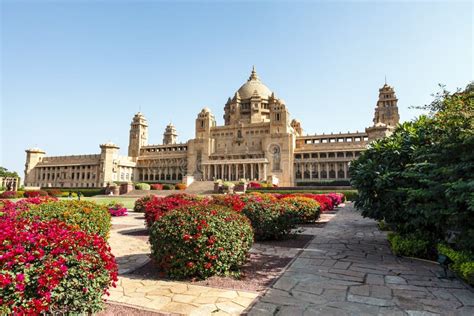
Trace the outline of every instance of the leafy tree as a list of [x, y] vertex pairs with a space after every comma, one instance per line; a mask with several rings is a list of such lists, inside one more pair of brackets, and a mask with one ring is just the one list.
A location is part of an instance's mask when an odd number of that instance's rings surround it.
[[470, 250], [474, 250], [474, 169], [474, 87], [471, 83], [465, 90], [450, 94], [446, 89], [437, 94], [434, 101], [429, 105], [421, 107], [430, 114], [421, 116], [414, 121], [401, 124], [390, 137], [373, 142], [368, 150], [351, 164], [352, 185], [360, 191], [355, 206], [363, 211], [361, 215], [379, 220], [383, 219], [395, 230], [404, 235], [418, 233], [421, 238], [435, 242], [449, 238], [456, 243], [458, 248]]
[[18, 177], [18, 174], [15, 172], [7, 171], [9, 170], [5, 168], [0, 166], [0, 177]]

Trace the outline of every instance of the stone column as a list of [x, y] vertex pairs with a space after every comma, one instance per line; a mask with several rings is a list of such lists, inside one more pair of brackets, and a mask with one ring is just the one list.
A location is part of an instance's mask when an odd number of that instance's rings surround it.
[[224, 179], [224, 165], [223, 164], [219, 165], [221, 166], [221, 170], [220, 177], [223, 181]]
[[254, 176], [253, 163], [251, 163], [250, 166], [250, 180], [254, 180]]
[[344, 178], [347, 179], [348, 177], [348, 171], [347, 166], [348, 168], [347, 162], [344, 162]]
[[310, 176], [311, 181], [313, 177], [313, 163], [310, 163], [310, 171], [309, 169]]
[[329, 179], [330, 178], [329, 175], [329, 163], [325, 163], [326, 167], [326, 178]]
[[246, 179], [248, 179], [247, 174], [247, 165], [245, 162], [243, 165], [243, 177]]
[[265, 162], [263, 165], [263, 180], [266, 181], [267, 179], [267, 165]]

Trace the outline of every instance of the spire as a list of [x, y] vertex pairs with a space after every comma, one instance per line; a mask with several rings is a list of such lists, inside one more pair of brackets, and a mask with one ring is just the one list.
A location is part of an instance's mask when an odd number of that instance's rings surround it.
[[250, 76], [248, 80], [249, 81], [254, 80], [259, 81], [259, 78], [256, 72], [255, 67], [254, 65], [252, 68], [252, 71]]

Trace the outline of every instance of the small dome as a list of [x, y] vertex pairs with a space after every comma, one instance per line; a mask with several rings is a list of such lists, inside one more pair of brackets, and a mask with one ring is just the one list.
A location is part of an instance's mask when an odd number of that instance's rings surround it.
[[204, 108], [200, 111], [203, 113], [211, 113], [211, 110], [207, 107]]
[[238, 91], [238, 95], [239, 94], [241, 99], [250, 99], [255, 92], [261, 97], [266, 99], [271, 96], [272, 92], [270, 90], [266, 85], [261, 82], [254, 68], [253, 67], [251, 75], [246, 83], [241, 86]]

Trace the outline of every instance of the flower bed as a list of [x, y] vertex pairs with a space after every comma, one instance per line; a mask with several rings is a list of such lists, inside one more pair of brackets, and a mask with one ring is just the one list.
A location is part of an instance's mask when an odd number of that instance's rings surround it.
[[0, 217], [0, 290], [2, 294], [0, 300], [0, 314], [35, 314], [46, 313], [50, 314], [93, 313], [103, 309], [103, 295], [108, 293], [106, 289], [117, 281], [117, 266], [109, 247], [104, 239], [97, 235], [90, 235], [71, 226], [57, 220], [47, 221], [36, 221], [30, 218], [21, 218], [5, 215]]
[[108, 209], [111, 216], [127, 216], [128, 214], [127, 208], [125, 208], [123, 204], [115, 202], [112, 202], [108, 204]]
[[160, 219], [164, 214], [177, 208], [183, 206], [192, 205], [204, 199], [193, 195], [183, 194], [174, 194], [166, 197], [162, 197], [154, 196], [145, 204], [145, 217], [146, 225], [149, 229], [154, 222]]
[[298, 212], [296, 211], [294, 207], [284, 203], [273, 203], [266, 201], [251, 201], [253, 202], [248, 202], [242, 210], [242, 213], [250, 219], [254, 232], [255, 240], [277, 240], [285, 238], [290, 235], [297, 226], [300, 220]]
[[19, 212], [19, 217], [34, 219], [32, 220], [47, 221], [53, 219], [57, 219], [84, 231], [85, 232], [91, 234], [97, 234], [105, 238], [108, 236], [111, 226], [111, 217], [109, 212], [107, 206], [85, 201], [66, 200], [64, 201], [58, 201], [51, 203], [44, 203], [35, 205], [29, 204], [28, 211]]
[[316, 221], [319, 217], [320, 211], [320, 204], [313, 199], [307, 197], [299, 196], [289, 196], [281, 199], [282, 202], [287, 204], [293, 207], [298, 214], [300, 222], [303, 223], [308, 223]]
[[152, 249], [152, 256], [159, 266], [164, 271], [172, 278], [185, 278], [190, 277], [205, 278], [215, 275], [237, 274], [240, 266], [244, 263], [253, 241], [252, 229], [249, 220], [244, 216], [226, 207], [204, 203], [196, 203], [182, 206], [166, 213], [150, 227], [150, 242]]

